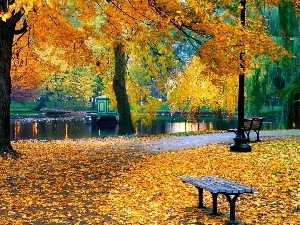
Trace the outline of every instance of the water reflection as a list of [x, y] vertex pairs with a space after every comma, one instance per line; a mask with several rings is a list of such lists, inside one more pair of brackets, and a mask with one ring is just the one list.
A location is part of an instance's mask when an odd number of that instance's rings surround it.
[[[100, 126], [97, 124], [88, 124], [81, 120], [67, 121], [54, 120], [50, 121], [15, 121], [11, 122], [11, 131], [10, 136], [11, 140], [33, 139], [44, 140], [56, 140], [69, 139], [90, 138], [95, 137], [116, 136], [118, 131], [118, 125], [112, 126], [104, 125]], [[183, 132], [198, 131], [213, 130], [217, 128], [217, 123], [212, 121], [195, 122], [193, 123], [187, 122], [154, 122], [151, 126], [147, 126], [140, 124], [136, 124], [135, 129], [138, 134], [159, 134]], [[281, 128], [271, 122], [264, 122], [262, 128], [263, 129], [276, 129]], [[225, 130], [236, 126], [236, 121], [231, 121], [222, 123], [222, 129]]]
[[32, 131], [33, 137], [36, 137], [38, 134], [38, 123], [37, 122], [33, 122], [32, 125]]
[[12, 141], [26, 139], [49, 140], [77, 139], [82, 138], [102, 137], [107, 136], [113, 136], [117, 135], [118, 126], [112, 127], [100, 127], [95, 124], [87, 124], [82, 121], [64, 121], [54, 120], [52, 121], [37, 121], [39, 122], [17, 121], [11, 122], [11, 128], [10, 137]]
[[19, 136], [22, 132], [21, 127], [22, 129], [21, 122], [15, 122], [14, 125], [14, 130], [13, 128], [14, 134], [14, 136], [17, 140], [19, 137]]

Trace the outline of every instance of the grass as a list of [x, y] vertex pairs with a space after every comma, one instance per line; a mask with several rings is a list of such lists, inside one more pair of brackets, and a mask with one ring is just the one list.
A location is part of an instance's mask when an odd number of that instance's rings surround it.
[[41, 113], [34, 110], [33, 110], [37, 105], [39, 103], [35, 102], [27, 102], [23, 103], [17, 102], [11, 102], [10, 109], [11, 116], [12, 115], [28, 115], [39, 114]]
[[11, 102], [11, 106], [10, 104], [11, 110], [27, 111], [29, 111], [36, 107], [39, 104], [36, 102], [27, 102], [23, 103], [17, 102]]

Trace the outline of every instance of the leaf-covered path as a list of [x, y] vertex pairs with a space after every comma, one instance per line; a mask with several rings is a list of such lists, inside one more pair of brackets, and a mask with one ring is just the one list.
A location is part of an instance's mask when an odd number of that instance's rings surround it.
[[[35, 225], [50, 224], [190, 224], [224, 224], [228, 219], [228, 206], [223, 196], [219, 197], [219, 209], [222, 216], [211, 216], [206, 212], [196, 208], [197, 200], [197, 191], [193, 186], [180, 182], [180, 176], [185, 175], [201, 176], [206, 175], [215, 175], [230, 179], [258, 189], [259, 193], [252, 195], [243, 195], [238, 199], [236, 218], [246, 224], [298, 224], [300, 220], [300, 141], [298, 136], [266, 139], [263, 143], [253, 143], [252, 153], [233, 153], [228, 151], [228, 144], [214, 144], [177, 151], [165, 151], [158, 154], [153, 154], [142, 151], [137, 147], [148, 141], [145, 137], [132, 139], [118, 138], [53, 141], [22, 141], [13, 143], [14, 147], [22, 153], [22, 157], [18, 161], [1, 159], [0, 202], [0, 218], [1, 224], [31, 224]], [[205, 205], [211, 206], [211, 199], [208, 193], [204, 200]]]
[[[198, 147], [216, 143], [223, 144], [232, 144], [235, 134], [231, 132], [223, 132], [221, 133], [217, 132], [215, 133], [214, 132], [210, 133], [197, 135], [192, 135], [170, 136], [169, 138], [165, 138], [154, 140], [147, 140], [138, 143], [138, 147], [142, 150], [145, 150], [152, 153], [166, 151], [166, 150], [175, 151], [187, 148]], [[272, 138], [288, 136], [300, 136], [300, 130], [296, 129], [292, 129], [290, 130], [272, 130], [274, 131], [266, 130], [260, 131], [260, 139], [264, 140], [266, 138]], [[256, 133], [252, 131], [250, 134], [250, 140], [252, 141], [256, 140]]]

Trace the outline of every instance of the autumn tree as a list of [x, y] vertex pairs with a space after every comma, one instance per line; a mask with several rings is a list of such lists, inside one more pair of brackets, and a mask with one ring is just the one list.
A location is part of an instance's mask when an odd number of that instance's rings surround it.
[[176, 72], [181, 66], [173, 46], [177, 42], [171, 34], [161, 34], [152, 39], [155, 40], [148, 39], [138, 45], [132, 43], [128, 46], [128, 50], [130, 53], [131, 59], [128, 67], [131, 78], [128, 82], [129, 97], [132, 99], [131, 104], [134, 109], [133, 117], [135, 121], [138, 120], [145, 124], [150, 124], [155, 120], [157, 112], [162, 105], [165, 105], [168, 95], [168, 83], [176, 76]]
[[[194, 92], [187, 88], [197, 84], [202, 88], [202, 84], [210, 84], [206, 91], [211, 94], [206, 97], [206, 102], [209, 97], [216, 99], [223, 98], [223, 102], [230, 101], [230, 97], [235, 103], [234, 96], [227, 95], [228, 99], [226, 101], [224, 93], [214, 90], [212, 84], [220, 88], [224, 87], [225, 82], [221, 82], [226, 76], [228, 81], [233, 77], [241, 74], [240, 61], [240, 52], [246, 52], [244, 59], [246, 62], [246, 75], [256, 67], [258, 62], [266, 56], [273, 60], [277, 60], [288, 52], [274, 42], [263, 25], [260, 8], [263, 4], [272, 4], [278, 3], [274, 1], [262, 2], [259, 1], [251, 2], [247, 5], [247, 12], [250, 12], [244, 28], [240, 24], [240, 5], [239, 1], [204, 1], [198, 2], [194, 1], [182, 2], [174, 2], [172, 5], [166, 2], [153, 0], [149, 4], [154, 10], [173, 25], [187, 37], [199, 44], [200, 47], [196, 49], [196, 55], [198, 59], [199, 66], [203, 65], [200, 73], [205, 74], [192, 80], [188, 75], [192, 67], [188, 67], [185, 75], [181, 75], [179, 80], [181, 85], [174, 85], [188, 95], [184, 97], [176, 95], [173, 99], [174, 102], [181, 102], [181, 108], [192, 100], [191, 106], [191, 110], [197, 108], [195, 103], [198, 102], [198, 106], [203, 106], [205, 92]], [[232, 79], [232, 82], [227, 84], [231, 94], [237, 86], [236, 79]], [[234, 112], [235, 104], [224, 105], [226, 110], [231, 109], [227, 112]], [[221, 102], [217, 100], [205, 103], [210, 106], [214, 102], [215, 107]], [[218, 93], [220, 94], [217, 98], [212, 96]], [[178, 93], [174, 87], [173, 94]], [[190, 64], [197, 68], [195, 63]], [[198, 93], [198, 100], [195, 93]], [[198, 73], [194, 70], [194, 74]], [[196, 90], [192, 87], [191, 90]], [[186, 88], [179, 88], [182, 86]]]
[[[2, 152], [9, 152], [6, 148], [12, 150], [9, 141], [9, 107], [10, 101], [9, 97], [10, 91], [10, 68], [16, 73], [12, 76], [17, 82], [19, 77], [28, 77], [28, 85], [32, 79], [38, 77], [35, 83], [40, 81], [44, 78], [39, 74], [45, 74], [48, 72], [59, 72], [61, 65], [58, 65], [61, 59], [67, 60], [67, 63], [63, 63], [63, 67], [72, 67], [78, 63], [85, 64], [92, 61], [96, 58], [92, 48], [88, 49], [90, 40], [99, 38], [94, 30], [95, 26], [92, 23], [98, 14], [95, 5], [101, 5], [92, 1], [88, 2], [82, 8], [82, 2], [73, 2], [68, 3], [49, 1], [45, 5], [43, 1], [32, 1], [15, 3], [11, 2], [5, 3], [1, 9], [1, 25], [10, 28], [13, 21], [15, 27], [23, 22], [29, 30], [22, 38], [15, 38], [16, 44], [12, 42], [14, 35], [11, 31], [11, 40], [7, 46], [10, 48], [15, 45], [16, 51], [13, 59], [16, 63], [14, 65], [22, 64], [26, 68], [21, 71], [17, 71], [20, 67], [10, 67], [12, 56], [11, 50], [1, 58], [7, 60], [6, 77], [9, 82], [5, 84], [6, 92], [1, 96], [5, 96], [7, 102], [1, 102], [4, 114], [2, 116], [3, 126], [1, 136], [3, 139], [1, 147]], [[126, 6], [122, 9], [117, 5], [103, 3], [115, 9], [111, 12], [118, 11], [120, 16], [116, 21], [109, 21], [108, 24], [114, 24], [117, 29], [113, 30], [111, 37], [115, 38], [120, 31], [123, 36], [130, 36], [127, 28], [136, 27], [130, 31], [132, 35], [138, 30], [141, 22], [140, 17], [151, 22], [153, 17], [149, 19], [147, 15], [143, 14], [148, 6], [146, 1], [142, 6], [137, 3], [133, 5], [127, 4], [131, 10], [129, 14], [134, 15], [137, 11], [139, 16], [130, 23], [123, 29], [119, 29], [120, 23], [124, 17], [128, 18]], [[101, 67], [106, 64], [96, 59], [94, 61], [96, 65]], [[6, 36], [1, 36], [1, 40], [7, 40]], [[109, 19], [114, 18], [114, 14], [110, 14]], [[142, 32], [147, 29], [147, 26], [143, 26]], [[36, 68], [32, 71], [37, 73], [32, 74], [31, 68]], [[5, 35], [10, 32], [3, 32]], [[84, 22], [82, 26], [80, 20]], [[40, 64], [39, 68], [35, 67]], [[76, 17], [75, 21], [72, 17]], [[50, 31], [50, 35], [46, 35]]]
[[[101, 4], [102, 9], [107, 7], [104, 11], [107, 16], [107, 25], [101, 28], [108, 34], [112, 36], [112, 40], [121, 34], [137, 45], [135, 38], [146, 27], [149, 30], [153, 30], [160, 25], [159, 32], [162, 34], [169, 30], [165, 27], [173, 27], [173, 32], [176, 31], [186, 37], [186, 41], [193, 43], [199, 57], [199, 63], [206, 64], [207, 74], [222, 74], [223, 77], [226, 74], [239, 74], [240, 70], [239, 65], [239, 55], [243, 47], [242, 41], [246, 36], [249, 42], [253, 42], [257, 33], [261, 33], [261, 40], [257, 40], [257, 49], [252, 46], [246, 46], [249, 53], [248, 59], [251, 59], [251, 55], [260, 54], [275, 55], [272, 53], [281, 48], [273, 44], [272, 40], [264, 33], [261, 27], [253, 26], [245, 32], [239, 27], [238, 4], [221, 3], [215, 4], [210, 1], [196, 5], [192, 2], [178, 2], [166, 3], [159, 1], [150, 1], [146, 4], [142, 1], [138, 5], [134, 2], [127, 3], [116, 1], [110, 1], [109, 4]], [[138, 10], [146, 9], [148, 4], [158, 14], [165, 20], [157, 22], [157, 18], [151, 14], [143, 14]], [[270, 48], [264, 49], [260, 49], [261, 43], [268, 44]], [[160, 76], [157, 83], [167, 83], [162, 81]], [[143, 23], [148, 24], [144, 28]], [[119, 15], [114, 17], [113, 15]]]
[[57, 107], [71, 110], [79, 109], [83, 109], [87, 107], [88, 99], [92, 96], [94, 96], [94, 89], [98, 76], [92, 73], [91, 69], [88, 67], [75, 67], [74, 69], [70, 70], [63, 71], [58, 73], [47, 74], [42, 81], [40, 95], [45, 97], [47, 96], [48, 100], [55, 104]]
[[[65, 11], [66, 6], [59, 3], [55, 4], [49, 1], [45, 2], [31, 0], [33, 1], [1, 1], [0, 4], [0, 94], [0, 105], [1, 109], [0, 116], [0, 151], [1, 155], [9, 154], [16, 158], [17, 153], [12, 147], [10, 143], [10, 108], [11, 78], [10, 73], [12, 68], [16, 73], [17, 76], [27, 76], [29, 81], [38, 77], [34, 74], [41, 74], [47, 69], [56, 70], [55, 65], [52, 67], [52, 63], [40, 57], [41, 60], [37, 60], [38, 51], [42, 52], [47, 50], [49, 46], [53, 46], [52, 50], [60, 53], [58, 57], [68, 59], [68, 64], [72, 66], [78, 63], [82, 63], [93, 62], [94, 58], [83, 43], [87, 39], [79, 30], [74, 28], [66, 18]], [[16, 72], [23, 65], [22, 71]], [[23, 68], [37, 68], [32, 70]], [[38, 67], [39, 63], [44, 64], [38, 68]], [[38, 70], [42, 67], [44, 71]], [[27, 35], [27, 38], [23, 38]], [[27, 32], [29, 30], [32, 32]]]
[[[113, 85], [107, 87], [104, 91], [111, 99], [115, 104], [119, 112], [119, 134], [129, 134], [136, 133], [132, 125], [137, 119], [141, 119], [144, 123], [152, 120], [159, 106], [153, 102], [158, 103], [157, 98], [150, 94], [149, 85], [153, 80], [158, 80], [157, 88], [164, 89], [163, 85], [167, 74], [165, 68], [169, 68], [175, 59], [169, 58], [173, 51], [169, 53], [162, 50], [162, 44], [156, 44], [165, 38], [170, 38], [173, 42], [169, 40], [166, 49], [170, 49], [168, 44], [174, 43], [174, 38], [170, 34], [171, 30], [160, 23], [159, 18], [154, 12], [149, 10], [147, 1], [139, 2], [126, 2], [110, 1], [108, 2], [98, 2], [98, 8], [99, 12], [105, 15], [102, 23], [97, 24], [102, 35], [105, 35], [106, 40], [111, 40], [106, 43], [101, 43], [110, 45], [114, 50], [114, 58], [110, 60], [115, 63], [114, 66], [113, 76], [106, 78], [106, 83]], [[140, 113], [131, 114], [129, 106], [133, 107], [135, 111]], [[145, 100], [141, 106], [141, 99]], [[113, 86], [113, 93], [110, 91]], [[167, 58], [171, 60], [161, 60]]]
[[198, 113], [200, 108], [204, 106], [208, 107], [213, 112], [217, 113], [221, 111], [230, 115], [234, 115], [237, 103], [237, 94], [238, 82], [237, 77], [232, 74], [225, 76], [220, 76], [214, 73], [208, 74], [206, 71], [206, 66], [198, 62], [200, 61], [196, 55], [188, 65], [184, 72], [180, 74], [170, 83], [170, 96], [168, 100], [170, 106], [176, 110], [179, 109], [185, 111], [187, 106], [190, 114]]
[[9, 137], [10, 133], [10, 104], [11, 82], [10, 75], [12, 52], [13, 41], [15, 35], [19, 35], [26, 31], [26, 24], [25, 22], [24, 27], [19, 30], [16, 29], [16, 25], [22, 17], [23, 10], [19, 10], [18, 12], [14, 13], [10, 8], [9, 1], [0, 1], [0, 12], [5, 13], [13, 13], [13, 15], [6, 19], [2, 15], [2, 20], [0, 20], [0, 97], [0, 105], [1, 109], [0, 114], [0, 153], [8, 153], [14, 156], [17, 156], [17, 152], [11, 146]]
[[[127, 47], [129, 43], [140, 43], [150, 40], [155, 43], [157, 37], [174, 38], [182, 35], [186, 37], [186, 41], [191, 43], [196, 42], [195, 51], [205, 68], [207, 74], [216, 74], [222, 76], [240, 73], [240, 61], [239, 55], [242, 50], [246, 51], [246, 61], [250, 63], [254, 56], [267, 55], [275, 59], [286, 53], [267, 35], [256, 9], [262, 1], [251, 1], [248, 7], [249, 12], [254, 16], [248, 19], [246, 28], [242, 28], [239, 19], [239, 2], [230, 0], [220, 1], [165, 1], [161, 0], [123, 1], [114, 0], [106, 1], [76, 1], [70, 2], [52, 1], [29, 0], [25, 1], [1, 1], [0, 8], [0, 35], [1, 89], [0, 105], [2, 109], [0, 117], [0, 144], [1, 152], [16, 154], [9, 142], [9, 111], [11, 82], [10, 75], [13, 40], [20, 41], [16, 35], [25, 31], [27, 26], [30, 32], [25, 33], [31, 37], [26, 39], [31, 53], [38, 53], [39, 60], [32, 55], [26, 57], [41, 64], [43, 69], [54, 71], [60, 69], [46, 57], [39, 57], [45, 54], [55, 55], [58, 60], [63, 59], [67, 62], [66, 67], [72, 67], [92, 63], [102, 68], [105, 64], [96, 55], [87, 43], [91, 40], [96, 40], [101, 38], [96, 31], [100, 28], [105, 35], [105, 43], [108, 39], [112, 48], [117, 47], [113, 43], [121, 37], [122, 45]], [[97, 27], [94, 22], [97, 17], [104, 18], [104, 22]], [[166, 78], [158, 73], [156, 83], [164, 82]], [[276, 0], [270, 0], [263, 3], [270, 4], [276, 4]], [[251, 69], [252, 64], [248, 63], [247, 69]], [[179, 34], [171, 37], [169, 33]], [[27, 63], [28, 68], [32, 64]], [[299, 2], [295, 0], [295, 4]]]
[[115, 64], [115, 74], [113, 80], [113, 87], [115, 95], [116, 95], [117, 107], [119, 114], [119, 134], [131, 134], [135, 133], [135, 132], [132, 121], [130, 111], [130, 107], [129, 103], [125, 84], [126, 84], [125, 80], [126, 76], [126, 58], [122, 43], [117, 43], [115, 47], [114, 46]]

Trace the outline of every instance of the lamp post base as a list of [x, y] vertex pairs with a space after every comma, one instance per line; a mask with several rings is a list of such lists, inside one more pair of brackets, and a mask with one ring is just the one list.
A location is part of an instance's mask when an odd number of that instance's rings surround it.
[[251, 152], [251, 147], [248, 143], [248, 139], [247, 138], [243, 138], [237, 137], [236, 138], [232, 139], [236, 142], [234, 143], [230, 146], [230, 151], [233, 152]]

